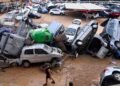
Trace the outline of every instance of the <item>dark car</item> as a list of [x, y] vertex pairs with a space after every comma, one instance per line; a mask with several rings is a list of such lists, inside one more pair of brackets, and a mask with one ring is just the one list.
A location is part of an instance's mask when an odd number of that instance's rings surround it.
[[98, 86], [120, 86], [120, 67], [116, 66], [110, 66], [105, 69], [104, 70], [101, 74], [100, 79], [100, 85]]
[[103, 31], [103, 32], [98, 35], [94, 37], [90, 44], [88, 48], [88, 52], [95, 55], [96, 56], [100, 58], [104, 58], [108, 53], [115, 56], [115, 58], [119, 58], [120, 60], [120, 29], [119, 31], [120, 25], [120, 20], [116, 18], [112, 18], [108, 19], [106, 22], [105, 20], [106, 24], [105, 27]]
[[48, 11], [46, 7], [39, 6], [38, 11], [38, 13], [44, 13], [42, 14], [48, 13]]
[[109, 16], [120, 16], [120, 5], [112, 3], [108, 4], [104, 4], [102, 5], [109, 9]]
[[7, 8], [5, 4], [1, 3], [0, 4], [0, 11], [1, 13], [5, 12]]

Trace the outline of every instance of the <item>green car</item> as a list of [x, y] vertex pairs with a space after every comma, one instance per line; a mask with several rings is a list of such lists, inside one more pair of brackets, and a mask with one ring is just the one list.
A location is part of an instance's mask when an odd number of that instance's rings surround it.
[[30, 30], [30, 35], [32, 39], [33, 40], [37, 43], [48, 43], [52, 41], [53, 41], [53, 37], [52, 33], [50, 33], [46, 28], [42, 28], [40, 29]]

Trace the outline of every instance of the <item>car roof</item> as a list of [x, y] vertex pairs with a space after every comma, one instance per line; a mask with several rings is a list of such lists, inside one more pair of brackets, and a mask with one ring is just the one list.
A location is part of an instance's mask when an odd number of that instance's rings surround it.
[[57, 31], [62, 27], [60, 26], [63, 26], [61, 23], [54, 21], [48, 26], [48, 30], [54, 35], [55, 35]]
[[81, 26], [76, 24], [72, 24], [68, 26], [68, 28], [72, 28], [77, 29]]
[[32, 44], [34, 45], [26, 46], [24, 47], [23, 50], [28, 49], [32, 49], [39, 48], [43, 49], [45, 45], [46, 44]]

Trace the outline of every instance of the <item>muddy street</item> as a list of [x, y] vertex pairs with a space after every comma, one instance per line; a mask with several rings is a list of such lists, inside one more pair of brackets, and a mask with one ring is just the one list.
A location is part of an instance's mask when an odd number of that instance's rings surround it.
[[[69, 54], [65, 54], [64, 59], [65, 59], [63, 64], [62, 67], [54, 69], [52, 71], [53, 78], [55, 79], [55, 85], [51, 84], [51, 82], [49, 82], [49, 86], [68, 86], [68, 82], [73, 80], [74, 86], [90, 86], [90, 84], [94, 83], [98, 83], [99, 78], [100, 74], [106, 66], [107, 67], [111, 62], [112, 61], [116, 61], [118, 65], [119, 63], [120, 65], [120, 61], [118, 60], [112, 59], [111, 57], [107, 57], [103, 59], [99, 59], [95, 57], [93, 57], [89, 55], [83, 54], [84, 55], [79, 55], [79, 57], [75, 59], [76, 58], [71, 57]], [[0, 71], [0, 86], [43, 86], [43, 85], [45, 82], [45, 73], [41, 70], [39, 65], [33, 65], [29, 68], [17, 67], [12, 67], [5, 69], [5, 72]], [[42, 15], [42, 18], [35, 20], [37, 19], [33, 20], [38, 23], [49, 23], [52, 21], [58, 21], [64, 25], [66, 27], [71, 23], [74, 18], [81, 18], [77, 15], [73, 15], [75, 14], [70, 15], [60, 16], [55, 16], [47, 14], [43, 14], [45, 15]], [[99, 26], [98, 29], [97, 34], [99, 34], [103, 29], [103, 27]], [[83, 25], [89, 21], [90, 20], [82, 20], [82, 25]], [[99, 24], [105, 19], [98, 19], [96, 20], [100, 23]]]

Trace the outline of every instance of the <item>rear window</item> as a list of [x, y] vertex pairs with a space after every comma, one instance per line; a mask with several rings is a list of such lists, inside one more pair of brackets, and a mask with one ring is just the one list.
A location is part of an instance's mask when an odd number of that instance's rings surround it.
[[24, 54], [33, 54], [33, 49], [27, 49], [29, 50], [25, 50]]

